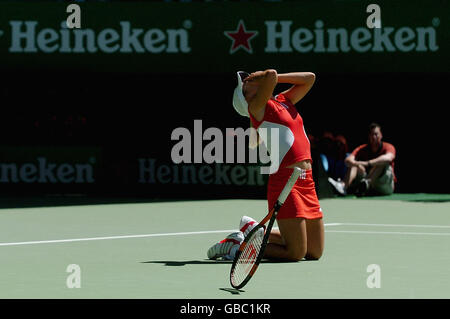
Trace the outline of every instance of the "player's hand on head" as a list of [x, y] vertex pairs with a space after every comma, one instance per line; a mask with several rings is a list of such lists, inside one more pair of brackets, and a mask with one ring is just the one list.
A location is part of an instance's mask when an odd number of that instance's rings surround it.
[[265, 76], [265, 71], [256, 71], [252, 73], [244, 80], [245, 82], [252, 81], [260, 79]]

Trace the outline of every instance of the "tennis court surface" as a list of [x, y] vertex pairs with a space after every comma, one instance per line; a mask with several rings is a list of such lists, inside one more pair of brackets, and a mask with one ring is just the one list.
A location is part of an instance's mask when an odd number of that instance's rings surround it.
[[296, 263], [279, 263], [263, 261], [256, 274], [242, 291], [232, 290], [229, 281], [230, 261], [207, 261], [206, 250], [215, 242], [237, 229], [242, 215], [248, 215], [258, 220], [266, 214], [266, 200], [252, 200], [161, 201], [157, 202], [131, 201], [99, 202], [95, 204], [80, 200], [78, 205], [55, 205], [52, 198], [24, 202], [20, 205], [2, 205], [0, 212], [0, 298], [88, 298], [229, 299], [278, 298], [282, 299], [339, 298], [450, 298], [450, 194], [395, 194], [389, 197], [371, 198], [338, 198], [321, 200], [326, 228], [326, 245], [323, 257], [317, 261], [304, 261]]

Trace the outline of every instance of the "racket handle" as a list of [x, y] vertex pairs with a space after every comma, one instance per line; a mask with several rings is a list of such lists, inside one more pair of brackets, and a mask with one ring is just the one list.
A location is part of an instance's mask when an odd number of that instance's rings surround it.
[[285, 186], [279, 196], [278, 201], [280, 205], [282, 205], [291, 191], [294, 185], [302, 172], [306, 171], [300, 168], [296, 167], [295, 166], [294, 170]]

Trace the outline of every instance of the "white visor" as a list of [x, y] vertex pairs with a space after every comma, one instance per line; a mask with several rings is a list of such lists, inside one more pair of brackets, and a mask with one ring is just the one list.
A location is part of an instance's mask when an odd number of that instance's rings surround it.
[[248, 108], [248, 104], [243, 94], [243, 79], [244, 79], [249, 76], [249, 73], [243, 71], [239, 71], [237, 72], [238, 84], [234, 90], [233, 99], [233, 106], [236, 111], [242, 116], [244, 116], [249, 117]]

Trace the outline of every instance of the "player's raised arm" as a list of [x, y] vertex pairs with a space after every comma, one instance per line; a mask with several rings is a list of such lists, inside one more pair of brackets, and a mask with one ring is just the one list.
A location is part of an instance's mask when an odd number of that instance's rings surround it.
[[250, 74], [244, 81], [244, 87], [243, 85], [244, 95], [248, 102], [249, 107], [248, 108], [251, 113], [257, 120], [261, 120], [263, 117], [266, 104], [271, 97], [272, 97], [273, 91], [277, 83], [277, 72], [272, 69], [267, 69], [269, 70], [255, 72]]
[[315, 81], [315, 74], [311, 72], [294, 72], [290, 73], [278, 74], [278, 83], [289, 83], [294, 85], [287, 90], [282, 92], [294, 105], [298, 102], [306, 95], [313, 85]]

